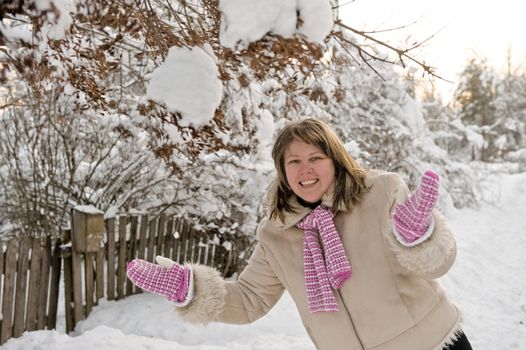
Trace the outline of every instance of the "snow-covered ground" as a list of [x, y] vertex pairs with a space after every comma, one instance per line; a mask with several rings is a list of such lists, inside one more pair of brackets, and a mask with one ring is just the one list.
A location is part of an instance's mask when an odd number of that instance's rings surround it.
[[[464, 316], [464, 329], [476, 350], [495, 349], [526, 349], [526, 173], [506, 174], [485, 169], [480, 182], [488, 202], [482, 202], [479, 209], [450, 210], [447, 214], [456, 233], [459, 248], [457, 260], [452, 270], [442, 281], [447, 293], [461, 306]], [[141, 294], [116, 302], [102, 301], [85, 321], [78, 324], [74, 334], [67, 335], [60, 331], [39, 331], [28, 333], [3, 345], [1, 349], [10, 350], [29, 349], [33, 350], [74, 349], [83, 350], [94, 349], [103, 350], [124, 349], [128, 350], [165, 349], [219, 350], [248, 349], [305, 350], [314, 348], [302, 326], [294, 305], [289, 296], [285, 295], [267, 316], [250, 325], [241, 326], [214, 324], [205, 327], [186, 324], [179, 320], [172, 310], [172, 306], [161, 297], [147, 294]]]

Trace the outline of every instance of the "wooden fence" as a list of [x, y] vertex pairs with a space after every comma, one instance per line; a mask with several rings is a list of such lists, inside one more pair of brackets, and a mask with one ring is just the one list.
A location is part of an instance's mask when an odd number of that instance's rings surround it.
[[214, 266], [226, 277], [241, 270], [253, 247], [248, 237], [237, 237], [234, 242], [226, 241], [224, 237], [197, 231], [184, 219], [172, 216], [124, 215], [104, 220], [101, 213], [77, 212], [73, 210], [72, 229], [64, 230], [62, 240], [53, 242], [48, 238], [43, 240], [27, 237], [20, 239], [14, 238], [9, 241], [5, 252], [0, 248], [0, 288], [1, 295], [0, 345], [26, 331], [56, 328], [61, 271], [63, 266], [65, 318], [66, 332], [72, 331], [77, 323], [86, 318], [101, 298], [116, 300], [142, 292], [126, 278], [126, 264], [135, 257], [154, 262], [155, 256], [162, 255], [180, 263], [193, 262]]
[[4, 252], [0, 244], [0, 300], [1, 310], [0, 331], [0, 344], [4, 343], [10, 338], [20, 336], [23, 332], [48, 328], [49, 329], [55, 328], [56, 324], [61, 264], [58, 241], [52, 243], [50, 238], [43, 239], [28, 237], [10, 239]]
[[[153, 262], [156, 255], [162, 255], [180, 263], [189, 262], [196, 262], [216, 267], [226, 277], [237, 271], [246, 263], [240, 256], [249, 256], [251, 248], [248, 238], [237, 238], [236, 242], [223, 245], [219, 236], [194, 230], [186, 220], [177, 217], [138, 215], [121, 215], [114, 219], [104, 220], [104, 236], [100, 244], [100, 248], [95, 251], [85, 252], [75, 249], [79, 240], [85, 240], [84, 236], [74, 232], [78, 224], [72, 224], [73, 230], [71, 234], [72, 244], [65, 246], [62, 250], [64, 264], [66, 331], [72, 331], [78, 321], [85, 319], [99, 299], [116, 300], [142, 292], [126, 278], [126, 264], [134, 258], [144, 259]], [[90, 243], [81, 245], [87, 247]]]

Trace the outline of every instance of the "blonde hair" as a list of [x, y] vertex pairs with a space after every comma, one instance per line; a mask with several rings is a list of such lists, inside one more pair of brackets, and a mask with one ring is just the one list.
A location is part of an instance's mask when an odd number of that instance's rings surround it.
[[365, 180], [366, 172], [348, 153], [345, 149], [342, 142], [331, 128], [325, 123], [319, 120], [308, 118], [300, 121], [293, 122], [285, 126], [278, 134], [272, 150], [272, 155], [277, 174], [277, 192], [269, 204], [270, 219], [279, 218], [283, 223], [285, 216], [285, 212], [294, 212], [289, 202], [289, 198], [294, 194], [286, 178], [284, 156], [286, 149], [294, 139], [316, 146], [333, 160], [335, 168], [335, 182], [333, 202], [333, 208], [338, 208], [343, 204], [349, 211], [357, 203], [361, 195], [366, 189]]

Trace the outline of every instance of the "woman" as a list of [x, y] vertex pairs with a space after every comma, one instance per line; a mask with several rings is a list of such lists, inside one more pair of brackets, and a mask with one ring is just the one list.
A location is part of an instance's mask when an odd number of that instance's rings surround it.
[[236, 282], [225, 282], [214, 268], [196, 264], [180, 265], [168, 259], [157, 257], [158, 266], [138, 259], [128, 265], [128, 276], [138, 287], [165, 296], [176, 304], [178, 313], [188, 322], [205, 323], [213, 321], [240, 324], [252, 322], [264, 315], [273, 307], [286, 289], [294, 300], [305, 327], [317, 349], [326, 350], [342, 349], [407, 350], [440, 349], [472, 349], [460, 328], [458, 309], [447, 298], [435, 279], [445, 274], [455, 259], [456, 243], [445, 221], [434, 208], [438, 197], [439, 177], [431, 170], [425, 173], [417, 190], [410, 194], [403, 180], [396, 174], [378, 171], [365, 171], [349, 156], [336, 134], [323, 122], [311, 118], [285, 126], [279, 133], [272, 152], [278, 178], [268, 191], [268, 214], [258, 227], [258, 243], [248, 264]]

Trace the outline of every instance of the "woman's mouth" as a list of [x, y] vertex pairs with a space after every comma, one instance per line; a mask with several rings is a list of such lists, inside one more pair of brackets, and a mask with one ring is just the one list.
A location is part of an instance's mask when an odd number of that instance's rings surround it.
[[301, 181], [298, 183], [302, 186], [307, 186], [312, 185], [318, 182], [320, 180], [316, 179], [314, 179], [310, 180]]

